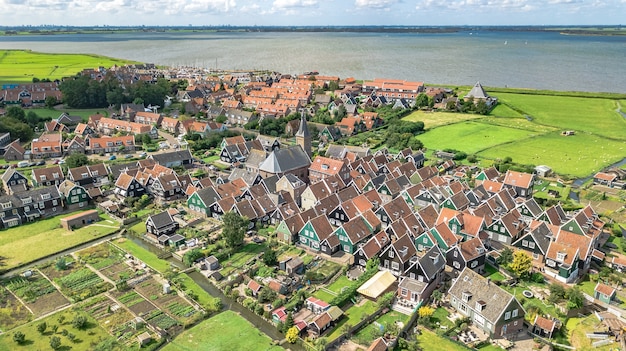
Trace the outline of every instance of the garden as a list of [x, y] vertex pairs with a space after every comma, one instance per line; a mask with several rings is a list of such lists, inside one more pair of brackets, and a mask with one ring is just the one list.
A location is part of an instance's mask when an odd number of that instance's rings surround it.
[[131, 240], [125, 238], [121, 238], [114, 241], [114, 244], [143, 262], [148, 266], [158, 272], [163, 273], [167, 271], [170, 268], [170, 264], [164, 260], [160, 259], [156, 254], [138, 245]]
[[398, 330], [402, 327], [397, 322], [404, 324], [408, 322], [410, 316], [408, 316], [396, 311], [390, 311], [381, 316], [371, 323], [357, 332], [351, 339], [357, 343], [364, 346], [369, 346], [377, 338], [383, 336], [386, 332], [398, 336]]
[[76, 269], [65, 275], [54, 280], [59, 286], [66, 297], [67, 296], [72, 302], [82, 301], [88, 298], [99, 294], [113, 287], [107, 282], [106, 282], [95, 273], [88, 268], [84, 267]]
[[32, 276], [28, 277], [14, 277], [3, 284], [25, 303], [29, 310], [36, 316], [42, 315], [53, 311], [61, 307], [69, 304], [69, 302], [42, 274], [37, 271], [32, 271]]
[[0, 286], [0, 330], [7, 330], [28, 322], [33, 316], [31, 312], [4, 287]]
[[156, 280], [151, 278], [144, 281], [136, 285], [134, 288], [138, 293], [147, 298], [158, 308], [179, 320], [184, 325], [196, 323], [202, 317], [202, 313], [200, 313], [184, 299], [175, 292], [164, 294], [162, 285], [157, 282]]

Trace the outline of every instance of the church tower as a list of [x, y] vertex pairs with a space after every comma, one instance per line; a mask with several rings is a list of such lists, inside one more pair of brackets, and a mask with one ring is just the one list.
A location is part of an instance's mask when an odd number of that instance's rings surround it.
[[301, 116], [300, 126], [298, 131], [296, 134], [296, 143], [301, 146], [311, 160], [312, 158], [312, 149], [311, 136], [307, 124], [304, 111], [302, 111]]

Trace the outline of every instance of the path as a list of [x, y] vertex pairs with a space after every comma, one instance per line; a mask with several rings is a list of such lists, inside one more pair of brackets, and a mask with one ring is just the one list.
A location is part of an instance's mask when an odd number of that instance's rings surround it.
[[617, 105], [616, 113], [617, 111], [620, 114], [625, 118], [626, 118], [626, 113], [621, 111], [621, 105], [619, 101], [616, 101]]

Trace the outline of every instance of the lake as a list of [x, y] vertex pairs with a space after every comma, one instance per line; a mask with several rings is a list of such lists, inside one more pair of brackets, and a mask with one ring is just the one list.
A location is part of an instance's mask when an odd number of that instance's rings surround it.
[[539, 32], [508, 32], [468, 31], [464, 32], [440, 34], [405, 33], [149, 33], [0, 36], [0, 49], [29, 49], [42, 52], [89, 53], [171, 66], [188, 66], [225, 69], [265, 69], [294, 74], [317, 70], [321, 74], [370, 79], [378, 77], [404, 79], [434, 84], [471, 85], [478, 81], [487, 86], [580, 91], [626, 92], [626, 36], [578, 36]]

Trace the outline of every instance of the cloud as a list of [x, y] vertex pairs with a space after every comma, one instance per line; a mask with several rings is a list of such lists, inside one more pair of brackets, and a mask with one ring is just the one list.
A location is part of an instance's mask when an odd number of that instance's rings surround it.
[[275, 0], [272, 5], [272, 9], [289, 9], [300, 8], [315, 7], [319, 4], [317, 0]]
[[355, 2], [355, 6], [358, 8], [383, 9], [388, 9], [393, 5], [399, 3], [399, 0], [357, 0]]

